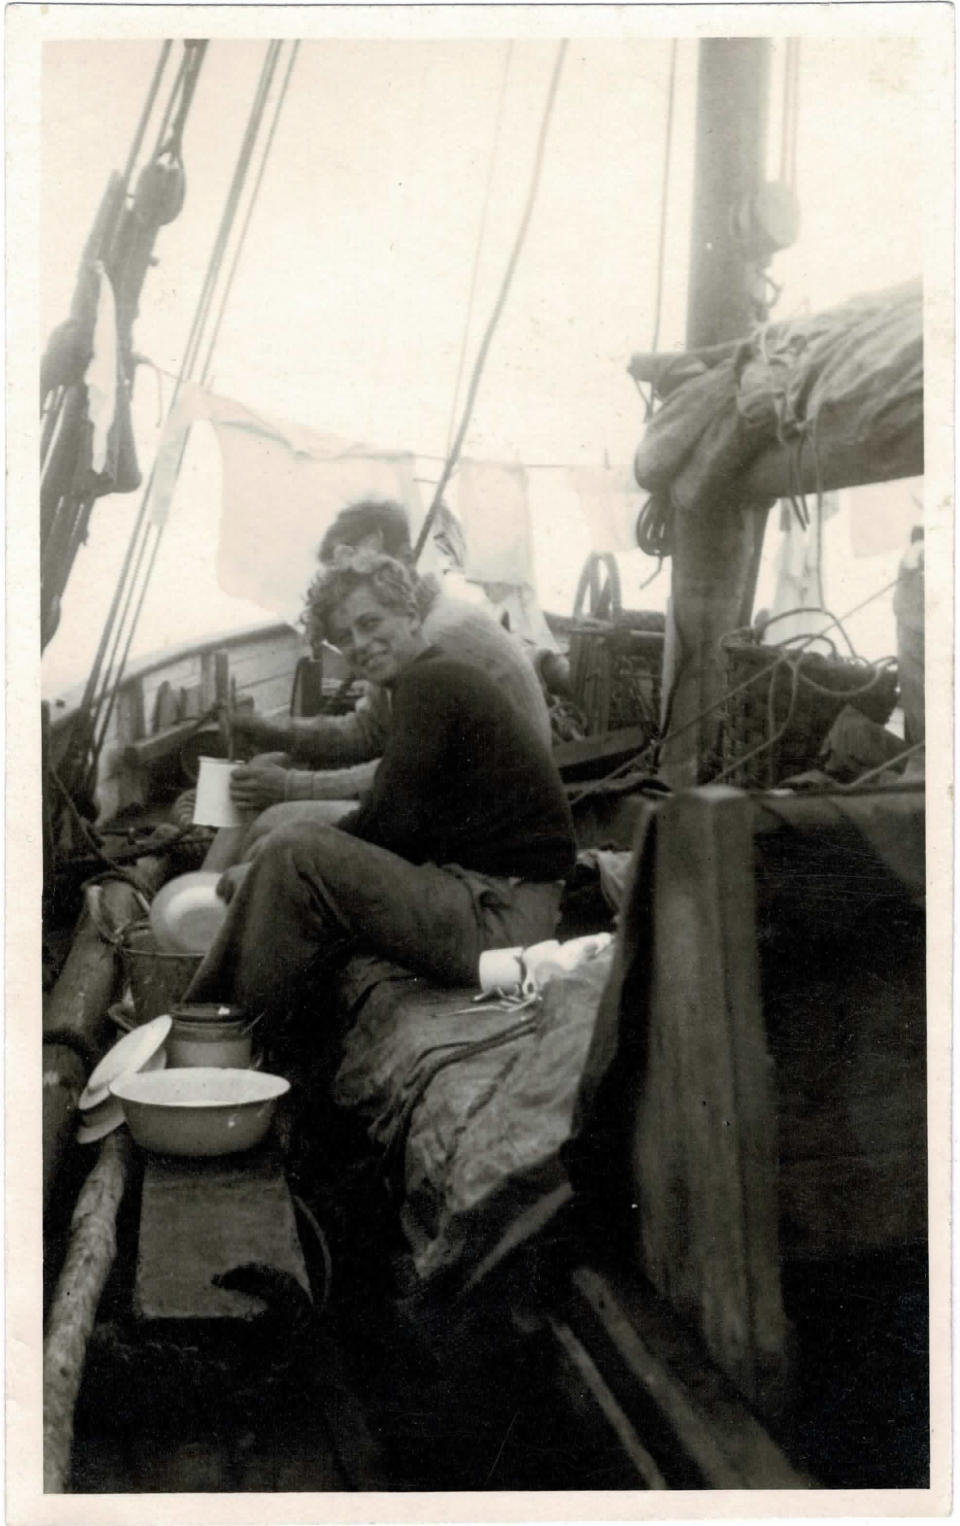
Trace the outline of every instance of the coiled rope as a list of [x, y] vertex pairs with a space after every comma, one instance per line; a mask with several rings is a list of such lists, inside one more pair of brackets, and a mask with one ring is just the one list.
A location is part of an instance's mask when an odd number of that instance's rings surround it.
[[639, 752], [599, 779], [588, 783], [568, 800], [571, 807], [589, 795], [603, 790], [615, 781], [641, 766], [643, 762], [686, 731], [699, 726], [702, 720], [727, 704], [729, 700], [758, 682], [770, 678], [772, 686], [774, 672], [778, 669], [792, 666], [793, 660], [800, 657], [809, 645], [835, 626], [840, 626], [876, 600], [894, 589], [898, 579], [893, 579], [847, 611], [843, 616], [835, 617], [820, 631], [810, 635], [788, 653], [783, 653], [771, 664], [732, 687], [684, 723], [647, 743]]

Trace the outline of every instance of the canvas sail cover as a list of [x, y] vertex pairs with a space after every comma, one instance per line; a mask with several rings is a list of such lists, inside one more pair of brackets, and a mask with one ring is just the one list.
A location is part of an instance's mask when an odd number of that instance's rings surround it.
[[775, 472], [763, 472], [764, 457], [785, 448], [799, 484], [801, 467], [812, 460], [826, 487], [913, 476], [922, 471], [923, 423], [922, 289], [919, 279], [882, 292], [856, 298], [828, 312], [767, 326], [745, 341], [678, 356], [634, 355], [629, 369], [636, 379], [651, 383], [662, 404], [649, 423], [634, 460], [637, 482], [652, 494], [665, 494], [673, 508], [698, 510], [737, 496], [740, 502], [771, 500], [791, 490]]

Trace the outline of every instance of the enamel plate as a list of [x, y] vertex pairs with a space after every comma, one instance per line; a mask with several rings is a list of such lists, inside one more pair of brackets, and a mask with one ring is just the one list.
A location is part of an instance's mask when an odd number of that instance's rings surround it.
[[100, 1106], [108, 1098], [110, 1084], [125, 1075], [148, 1069], [163, 1068], [166, 1059], [162, 1047], [172, 1027], [172, 1017], [163, 1015], [125, 1034], [107, 1053], [93, 1071], [78, 1104], [83, 1112]]
[[90, 1144], [102, 1139], [124, 1123], [124, 1110], [118, 1100], [108, 1095], [107, 1101], [95, 1109], [93, 1113], [83, 1120], [77, 1129], [76, 1140], [81, 1145]]

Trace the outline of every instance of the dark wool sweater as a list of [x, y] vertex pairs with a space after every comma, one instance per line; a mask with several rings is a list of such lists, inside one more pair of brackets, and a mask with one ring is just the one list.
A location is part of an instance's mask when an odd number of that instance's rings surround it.
[[533, 725], [522, 718], [484, 672], [429, 649], [403, 670], [392, 692], [392, 730], [366, 802], [337, 824], [344, 830], [417, 863], [453, 864], [493, 876], [545, 881], [561, 879], [572, 869], [575, 854], [572, 819], [555, 764]]

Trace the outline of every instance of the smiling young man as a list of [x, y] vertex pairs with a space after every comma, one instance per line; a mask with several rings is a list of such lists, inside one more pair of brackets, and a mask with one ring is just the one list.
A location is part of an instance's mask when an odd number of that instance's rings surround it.
[[[339, 802], [361, 798], [369, 788], [392, 725], [391, 709], [385, 689], [371, 678], [367, 694], [353, 711], [343, 716], [323, 716], [279, 722], [239, 711], [234, 718], [234, 734], [260, 748], [271, 748], [233, 771], [231, 797], [240, 808], [261, 812], [282, 802]], [[521, 716], [527, 716], [549, 747], [551, 737], [550, 716], [531, 652], [499, 625], [489, 609], [450, 595], [435, 578], [413, 576], [425, 636], [449, 657], [480, 668], [488, 674]], [[319, 560], [327, 566], [346, 551], [379, 551], [409, 566], [412, 553], [407, 513], [399, 503], [365, 500], [347, 506], [338, 514], [320, 546]], [[324, 637], [314, 637], [314, 651], [319, 651]], [[281, 813], [289, 818], [305, 813], [290, 811]]]
[[190, 988], [190, 999], [235, 1001], [252, 1013], [283, 1011], [306, 981], [315, 981], [358, 948], [374, 951], [444, 984], [474, 984], [479, 954], [486, 949], [541, 941], [555, 930], [563, 879], [574, 861], [572, 822], [559, 775], [542, 738], [481, 669], [443, 656], [425, 637], [413, 579], [402, 563], [381, 554], [361, 551], [320, 572], [309, 590], [308, 619], [311, 631], [338, 645], [356, 673], [390, 692], [392, 717], [389, 739], [365, 802], [334, 826], [304, 819], [278, 827], [260, 840], [252, 862], [231, 873], [236, 886], [226, 923]]

